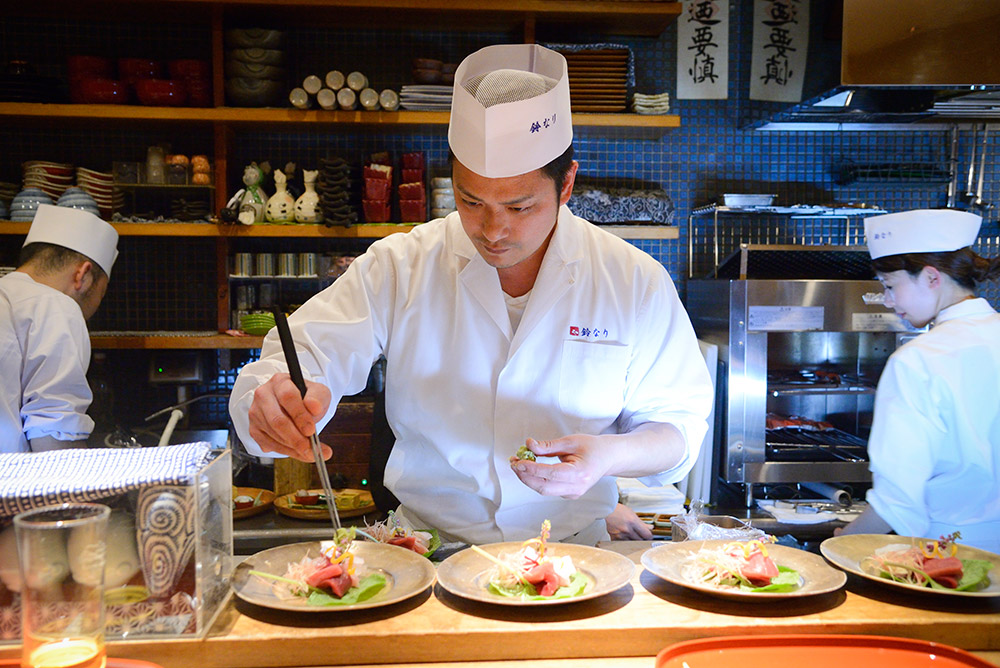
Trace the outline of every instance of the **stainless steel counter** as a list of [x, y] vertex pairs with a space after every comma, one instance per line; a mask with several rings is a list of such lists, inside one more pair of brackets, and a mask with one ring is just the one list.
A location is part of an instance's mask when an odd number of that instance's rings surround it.
[[[237, 520], [233, 522], [234, 555], [250, 555], [268, 548], [290, 543], [327, 539], [331, 538], [332, 530], [329, 520], [303, 520], [289, 517], [272, 510], [252, 517]], [[344, 527], [355, 526], [363, 528], [366, 522], [371, 524], [384, 518], [384, 514], [378, 510], [365, 515], [341, 520]]]

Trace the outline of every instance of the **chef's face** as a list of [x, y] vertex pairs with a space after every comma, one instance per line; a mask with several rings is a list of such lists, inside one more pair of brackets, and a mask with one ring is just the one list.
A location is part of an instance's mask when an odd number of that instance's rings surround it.
[[913, 275], [904, 270], [876, 274], [884, 289], [884, 306], [892, 309], [901, 317], [917, 328], [922, 328], [935, 318], [939, 309], [935, 292], [930, 287], [931, 277], [926, 267], [919, 274]]
[[567, 202], [571, 194], [578, 164], [573, 162], [562, 188], [557, 192], [553, 181], [539, 169], [519, 176], [500, 178], [483, 177], [468, 169], [456, 159], [453, 163], [452, 173], [456, 204], [465, 232], [487, 263], [499, 269], [512, 268], [530, 258], [538, 259], [544, 253], [557, 219], [559, 207]]

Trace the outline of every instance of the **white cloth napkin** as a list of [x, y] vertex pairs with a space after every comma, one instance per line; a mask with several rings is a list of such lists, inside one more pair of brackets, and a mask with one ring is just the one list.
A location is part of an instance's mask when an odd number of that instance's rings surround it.
[[34, 453], [0, 454], [0, 518], [9, 517], [26, 510], [54, 503], [95, 501], [153, 484], [187, 484], [212, 457], [212, 445], [206, 441], [160, 447], [132, 449], [71, 449]]
[[678, 490], [674, 485], [648, 487], [637, 480], [630, 478], [617, 478], [620, 502], [637, 512], [648, 512], [668, 514], [678, 514], [684, 512], [685, 495]]
[[783, 508], [775, 507], [773, 500], [758, 500], [757, 506], [782, 523], [791, 524], [816, 524], [839, 520], [850, 522], [860, 514], [863, 508], [856, 504], [852, 506], [852, 510], [836, 512], [828, 511], [822, 511], [815, 513], [797, 513], [794, 508]]

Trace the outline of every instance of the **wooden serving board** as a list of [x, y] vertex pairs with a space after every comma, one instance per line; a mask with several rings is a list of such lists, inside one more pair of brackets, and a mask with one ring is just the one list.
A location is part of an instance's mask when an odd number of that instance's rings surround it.
[[[295, 492], [279, 496], [274, 502], [275, 509], [280, 513], [287, 516], [300, 519], [329, 521], [330, 517], [327, 507], [311, 508], [295, 507], [294, 498]], [[356, 517], [377, 510], [369, 490], [347, 489], [335, 490], [335, 494], [346, 493], [360, 493], [362, 500], [362, 506], [353, 508], [338, 508], [338, 517], [343, 518]], [[322, 490], [310, 489], [309, 492], [313, 494], [323, 494]]]

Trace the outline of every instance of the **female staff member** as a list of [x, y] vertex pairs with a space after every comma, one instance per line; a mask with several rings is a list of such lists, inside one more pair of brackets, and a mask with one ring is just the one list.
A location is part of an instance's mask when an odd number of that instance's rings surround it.
[[867, 497], [870, 506], [860, 517], [843, 529], [843, 533], [887, 533], [934, 538], [960, 530], [963, 543], [1000, 553], [1000, 397], [1000, 316], [985, 299], [974, 297], [977, 283], [1000, 276], [1000, 258], [982, 258], [969, 247], [977, 240], [982, 218], [970, 213], [951, 210], [918, 210], [868, 218], [865, 226], [869, 249], [877, 275], [884, 287], [885, 305], [919, 329], [930, 323], [933, 327], [892, 354], [879, 381], [869, 445], [873, 486]]

